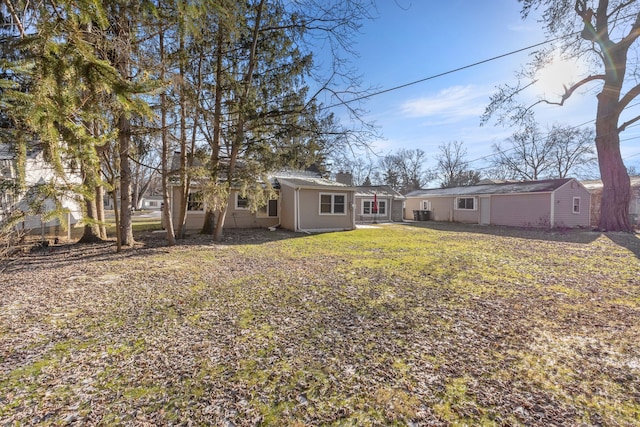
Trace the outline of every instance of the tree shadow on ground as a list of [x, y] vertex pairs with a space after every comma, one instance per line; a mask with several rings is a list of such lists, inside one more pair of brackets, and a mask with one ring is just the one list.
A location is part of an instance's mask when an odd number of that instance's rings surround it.
[[178, 239], [176, 245], [172, 247], [168, 245], [164, 233], [142, 232], [135, 234], [135, 244], [131, 247], [123, 247], [121, 251], [117, 253], [115, 238], [99, 242], [82, 244], [74, 242], [58, 244], [51, 244], [45, 247], [34, 241], [33, 245], [5, 259], [0, 259], [0, 273], [8, 270], [21, 269], [37, 269], [48, 268], [53, 265], [62, 266], [73, 264], [79, 265], [84, 261], [111, 261], [137, 258], [168, 251], [172, 248], [189, 248], [198, 247], [218, 249], [234, 245], [257, 245], [275, 241], [306, 236], [306, 234], [296, 233], [285, 230], [270, 231], [266, 229], [231, 229], [225, 231], [222, 241], [216, 243], [210, 235], [194, 234], [188, 235], [183, 239]]
[[404, 224], [411, 227], [424, 228], [441, 231], [454, 232], [483, 234], [487, 235], [507, 237], [546, 241], [585, 244], [591, 243], [601, 237], [603, 233], [585, 229], [543, 229], [528, 227], [517, 227], [495, 226], [449, 222], [423, 221], [417, 221], [413, 222], [405, 222]]
[[640, 239], [638, 234], [618, 232], [608, 232], [603, 234], [617, 245], [624, 247], [633, 253], [636, 257], [636, 258], [640, 259]]
[[629, 250], [640, 260], [640, 235], [636, 233], [612, 232], [603, 232], [584, 229], [539, 229], [524, 227], [491, 226], [472, 224], [426, 221], [419, 222], [405, 222], [405, 225], [416, 227], [442, 231], [472, 233], [536, 240], [585, 244], [591, 243], [602, 236], [606, 237], [616, 244]]

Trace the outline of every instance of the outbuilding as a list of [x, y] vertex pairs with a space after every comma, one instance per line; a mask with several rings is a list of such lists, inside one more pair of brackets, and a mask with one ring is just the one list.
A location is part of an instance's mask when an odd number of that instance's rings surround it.
[[428, 218], [437, 221], [447, 221], [478, 224], [545, 228], [568, 227], [590, 227], [590, 193], [580, 182], [572, 178], [533, 181], [490, 183], [461, 187], [414, 190], [406, 195], [404, 219], [414, 219], [413, 211], [428, 211]]

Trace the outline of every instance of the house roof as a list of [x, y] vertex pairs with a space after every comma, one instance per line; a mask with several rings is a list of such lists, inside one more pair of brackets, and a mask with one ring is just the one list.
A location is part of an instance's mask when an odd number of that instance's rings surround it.
[[492, 184], [487, 184], [459, 187], [446, 188], [424, 189], [416, 190], [406, 194], [406, 197], [443, 196], [485, 195], [490, 194], [534, 193], [542, 193], [554, 191], [573, 179], [574, 178], [566, 178], [562, 179], [555, 179], [535, 181], [511, 182]]
[[356, 197], [373, 197], [375, 194], [379, 197], [390, 197], [401, 200], [405, 199], [405, 197], [394, 189], [387, 185], [382, 185], [378, 186], [356, 186]]
[[323, 178], [310, 176], [306, 177], [301, 176], [297, 177], [293, 176], [294, 177], [284, 176], [286, 177], [276, 176], [275, 179], [277, 183], [299, 188], [312, 189], [336, 189], [338, 188], [342, 190], [354, 191], [354, 187], [353, 187], [340, 183]]
[[[582, 183], [589, 191], [600, 190], [604, 187], [603, 186], [602, 180], [585, 180], [587, 181], [582, 181]], [[631, 178], [630, 176], [631, 187], [640, 187], [640, 176], [632, 176]]]

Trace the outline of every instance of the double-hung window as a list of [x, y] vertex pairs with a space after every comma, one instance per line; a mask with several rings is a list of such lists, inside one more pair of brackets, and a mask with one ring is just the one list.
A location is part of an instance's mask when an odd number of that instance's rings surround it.
[[456, 198], [456, 209], [461, 210], [474, 210], [476, 209], [475, 204], [475, 198], [471, 197], [458, 197], [460, 198]]
[[320, 215], [341, 215], [346, 214], [346, 194], [324, 193], [320, 193]]
[[573, 208], [572, 212], [575, 214], [579, 214], [580, 212], [580, 197], [573, 197]]
[[245, 210], [249, 209], [248, 197], [242, 197], [239, 193], [235, 193], [235, 209], [238, 210]]
[[374, 200], [363, 200], [362, 211], [363, 214], [374, 214], [376, 213], [382, 215], [386, 215], [386, 200], [377, 200], [377, 212], [375, 211], [374, 206]]

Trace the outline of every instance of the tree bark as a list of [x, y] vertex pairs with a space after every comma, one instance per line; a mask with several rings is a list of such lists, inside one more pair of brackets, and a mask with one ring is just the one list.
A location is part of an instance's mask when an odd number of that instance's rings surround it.
[[630, 179], [621, 157], [619, 135], [616, 128], [617, 120], [608, 120], [607, 115], [613, 113], [617, 100], [613, 103], [609, 100], [605, 90], [598, 97], [598, 113], [596, 121], [596, 144], [599, 166], [603, 189], [600, 207], [600, 216], [598, 228], [603, 231], [632, 231], [629, 220], [628, 209], [630, 202]]
[[[245, 114], [244, 110], [245, 106], [248, 101], [249, 92], [257, 60], [256, 55], [258, 44], [259, 31], [261, 24], [261, 19], [265, 4], [265, 0], [261, 0], [257, 7], [256, 16], [252, 33], [251, 47], [247, 64], [247, 70], [242, 80], [242, 88], [238, 102], [238, 115], [235, 133], [232, 143], [227, 176], [228, 189], [231, 190], [233, 184], [237, 159], [242, 145], [244, 141]], [[223, 228], [228, 207], [228, 200], [222, 203], [222, 208], [217, 218], [214, 236], [214, 241], [221, 241], [223, 233]]]
[[[224, 26], [219, 24], [216, 36], [216, 81], [213, 124], [213, 139], [211, 142], [211, 148], [210, 167], [212, 184], [217, 185], [219, 174], [221, 130], [222, 102], [223, 90], [223, 59], [224, 51], [223, 47], [224, 43]], [[213, 207], [207, 207], [201, 234], [213, 235], [215, 231], [215, 223], [216, 219]]]
[[130, 120], [122, 113], [118, 122], [118, 139], [119, 145], [120, 167], [120, 216], [119, 233], [122, 246], [133, 246], [134, 242], [132, 227], [131, 199], [132, 185], [132, 176], [129, 158], [131, 133], [130, 128]]
[[629, 220], [628, 209], [630, 202], [630, 179], [621, 156], [619, 132], [617, 125], [620, 113], [620, 104], [619, 99], [626, 69], [626, 49], [609, 46], [609, 55], [605, 63], [606, 77], [602, 92], [597, 97], [596, 136], [596, 146], [603, 189], [600, 211], [599, 229], [605, 231], [632, 231]]
[[[175, 233], [173, 224], [172, 213], [169, 191], [169, 174], [171, 173], [169, 165], [169, 156], [170, 146], [167, 128], [167, 110], [166, 95], [164, 92], [160, 94], [161, 116], [161, 132], [162, 142], [161, 165], [162, 193], [163, 204], [162, 207], [162, 216], [168, 245], [172, 246], [176, 244]], [[165, 70], [164, 65], [165, 61], [164, 40], [164, 32], [160, 30], [159, 37], [159, 41], [161, 68], [161, 80], [164, 81], [165, 77]]]
[[[83, 234], [77, 243], [93, 243], [102, 241], [98, 225], [92, 221], [92, 222], [85, 224]], [[88, 218], [92, 220], [96, 219], [96, 201], [86, 198], [85, 200], [86, 214]]]
[[[188, 204], [188, 200], [190, 185], [190, 174], [187, 169], [189, 157], [194, 153], [187, 153], [186, 116], [186, 96], [184, 84], [186, 72], [186, 67], [184, 62], [184, 58], [180, 58], [180, 86], [179, 90], [180, 128], [180, 189], [181, 193], [177, 229], [177, 239], [183, 239], [186, 235], [186, 227]], [[184, 35], [180, 32], [179, 51], [184, 53]]]
[[[98, 219], [98, 214], [96, 204], [97, 201], [85, 196], [84, 203], [85, 201], [85, 213], [89, 221], [85, 224], [82, 237], [79, 239], [78, 243], [92, 243], [102, 241], [99, 228], [95, 220]], [[94, 185], [95, 181], [93, 178], [93, 171], [90, 166], [88, 167], [82, 166], [81, 170], [83, 178], [83, 184], [87, 187]]]
[[104, 186], [100, 185], [96, 187], [96, 198], [95, 202], [96, 206], [96, 219], [100, 222], [99, 229], [99, 235], [101, 239], [107, 239], [106, 227], [104, 223], [105, 222], [104, 203]]

